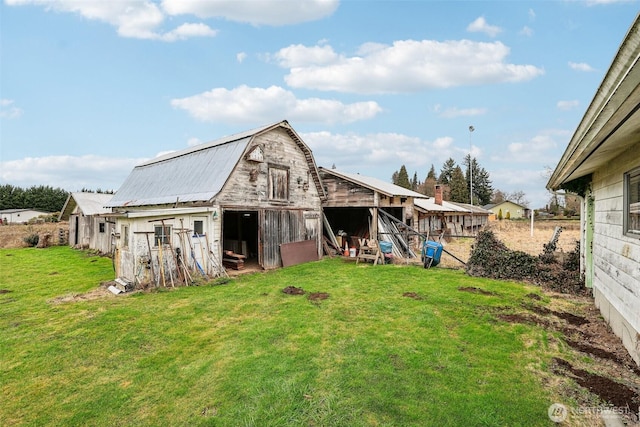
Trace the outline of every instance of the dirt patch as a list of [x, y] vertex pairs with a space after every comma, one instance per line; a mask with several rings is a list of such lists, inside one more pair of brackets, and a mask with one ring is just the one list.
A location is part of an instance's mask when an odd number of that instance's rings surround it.
[[527, 297], [538, 301], [542, 300], [542, 297], [539, 295], [534, 293], [530, 293], [525, 296]]
[[0, 289], [0, 294], [4, 294], [12, 292], [11, 290], [4, 289]]
[[576, 368], [564, 359], [553, 357], [551, 367], [554, 374], [567, 376], [573, 379], [584, 388], [597, 395], [605, 402], [617, 408], [636, 408], [640, 403], [640, 395], [632, 388], [626, 385], [600, 375], [592, 373], [582, 369]]
[[484, 290], [480, 288], [474, 287], [459, 287], [458, 290], [460, 291], [478, 294], [485, 295], [497, 295], [493, 292]]
[[406, 297], [411, 298], [417, 300], [422, 300], [422, 297], [417, 294], [418, 293], [412, 292], [405, 292], [404, 294], [403, 292], [403, 297]]
[[311, 293], [308, 295], [308, 299], [313, 302], [314, 301], [320, 301], [329, 298], [329, 294], [328, 293], [320, 292], [314, 292], [316, 293]]
[[69, 294], [57, 297], [49, 300], [48, 302], [52, 304], [57, 304], [74, 302], [95, 300], [104, 298], [115, 297], [115, 295], [108, 290], [108, 286], [114, 285], [115, 287], [115, 282], [112, 281], [108, 282], [104, 282], [97, 288], [88, 292], [79, 294], [77, 293]]
[[[561, 340], [550, 338], [550, 342], [560, 343], [559, 351], [564, 343], [570, 354], [575, 351], [575, 358], [573, 362], [557, 357], [552, 358], [550, 369], [551, 373], [561, 379], [571, 379], [574, 383], [564, 381], [559, 393], [568, 398], [577, 400], [578, 405], [593, 406], [593, 398], [618, 408], [638, 408], [640, 404], [640, 369], [627, 352], [619, 338], [614, 335], [594, 305], [591, 297], [551, 293], [547, 293], [551, 298], [550, 307], [544, 307], [536, 304], [526, 303], [522, 305], [523, 312], [506, 312], [506, 308], [497, 309], [496, 317], [504, 322], [537, 325], [557, 334]], [[569, 305], [573, 314], [566, 310]]]
[[301, 288], [300, 288], [293, 286], [288, 286], [283, 289], [282, 290], [283, 293], [291, 295], [301, 295], [305, 293], [305, 291]]

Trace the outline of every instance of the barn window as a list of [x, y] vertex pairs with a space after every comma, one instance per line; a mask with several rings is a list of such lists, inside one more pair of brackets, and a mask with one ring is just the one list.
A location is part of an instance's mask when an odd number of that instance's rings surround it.
[[269, 166], [269, 200], [288, 200], [289, 196], [289, 168]]
[[170, 243], [171, 226], [156, 225], [154, 229], [154, 242], [156, 246], [158, 246], [158, 242], [163, 245]]
[[629, 236], [640, 237], [640, 168], [637, 168], [624, 175], [624, 228], [625, 234]]
[[104, 222], [100, 222], [99, 225], [99, 231], [100, 233], [104, 233], [105, 231], [105, 224]]

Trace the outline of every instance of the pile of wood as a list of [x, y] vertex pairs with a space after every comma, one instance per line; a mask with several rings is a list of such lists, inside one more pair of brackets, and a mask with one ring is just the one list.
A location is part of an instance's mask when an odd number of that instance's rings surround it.
[[244, 261], [247, 257], [244, 255], [235, 253], [229, 250], [225, 250], [223, 256], [223, 267], [230, 268], [236, 270], [240, 270], [244, 269]]

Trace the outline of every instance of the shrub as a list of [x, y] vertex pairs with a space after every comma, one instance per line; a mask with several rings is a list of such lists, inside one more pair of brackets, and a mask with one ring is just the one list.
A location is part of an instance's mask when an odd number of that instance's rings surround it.
[[479, 232], [466, 268], [467, 275], [497, 279], [528, 281], [540, 285], [544, 285], [556, 291], [568, 293], [581, 293], [585, 291], [584, 284], [579, 272], [580, 254], [579, 241], [575, 250], [570, 254], [561, 266], [555, 258], [556, 240], [544, 246], [544, 252], [536, 257], [523, 252], [510, 250], [501, 242], [497, 239], [492, 231], [487, 230]]
[[29, 245], [30, 247], [34, 247], [38, 245], [39, 239], [39, 235], [36, 233], [32, 233], [23, 238], [23, 241]]

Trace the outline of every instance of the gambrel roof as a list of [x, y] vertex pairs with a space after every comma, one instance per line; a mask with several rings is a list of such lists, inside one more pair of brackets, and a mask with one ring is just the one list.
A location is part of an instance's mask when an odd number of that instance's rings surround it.
[[229, 136], [207, 143], [192, 147], [155, 158], [136, 166], [112, 199], [108, 206], [113, 207], [140, 206], [150, 206], [167, 204], [209, 202], [222, 190], [230, 175], [255, 137], [277, 128], [283, 128], [304, 153], [306, 158], [319, 194], [323, 197], [324, 191], [321, 186], [316, 165], [310, 150], [285, 119], [285, 121], [280, 122]]

